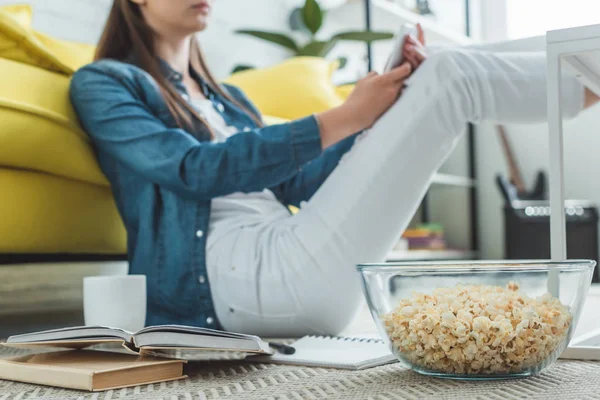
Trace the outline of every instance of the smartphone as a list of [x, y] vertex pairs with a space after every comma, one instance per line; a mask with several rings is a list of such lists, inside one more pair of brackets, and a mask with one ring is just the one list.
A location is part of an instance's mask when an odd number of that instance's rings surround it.
[[402, 56], [404, 43], [405, 40], [408, 35], [413, 35], [415, 38], [418, 37], [418, 32], [416, 26], [412, 24], [403, 24], [395, 38], [392, 52], [385, 67], [384, 71], [388, 71], [401, 65], [404, 61]]

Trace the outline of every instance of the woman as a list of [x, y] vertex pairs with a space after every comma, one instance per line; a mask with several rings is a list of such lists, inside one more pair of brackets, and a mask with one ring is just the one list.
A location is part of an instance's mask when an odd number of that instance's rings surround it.
[[[403, 51], [408, 62], [382, 75], [371, 74], [360, 81], [343, 106], [285, 124], [265, 127], [257, 110], [238, 88], [218, 84], [207, 69], [193, 34], [206, 28], [212, 4], [211, 0], [115, 0], [94, 63], [79, 70], [72, 79], [71, 98], [81, 122], [91, 138], [101, 167], [111, 183], [116, 202], [128, 232], [128, 250], [131, 273], [148, 275], [148, 324], [178, 323], [273, 336], [338, 333], [350, 322], [363, 298], [354, 264], [381, 261], [410, 221], [434, 174], [456, 144], [466, 123], [489, 119], [508, 122], [536, 122], [545, 119], [545, 68], [543, 55], [496, 54], [465, 50], [442, 50], [425, 59], [421, 40], [409, 39]], [[597, 99], [574, 80], [565, 76], [563, 84], [565, 114], [570, 118]], [[291, 215], [285, 205], [301, 205], [299, 213]], [[371, 128], [357, 138], [356, 133]]]

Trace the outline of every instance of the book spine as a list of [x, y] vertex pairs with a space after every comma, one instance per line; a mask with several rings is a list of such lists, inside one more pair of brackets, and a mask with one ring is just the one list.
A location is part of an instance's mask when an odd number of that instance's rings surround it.
[[315, 339], [324, 340], [343, 341], [347, 342], [362, 343], [371, 343], [384, 344], [385, 342], [384, 340], [375, 338], [360, 338], [356, 337], [334, 336], [324, 336], [310, 335], [308, 336]]
[[36, 384], [92, 391], [92, 374], [87, 372], [50, 367], [46, 368], [42, 366], [38, 366], [7, 362], [0, 363], [0, 379]]

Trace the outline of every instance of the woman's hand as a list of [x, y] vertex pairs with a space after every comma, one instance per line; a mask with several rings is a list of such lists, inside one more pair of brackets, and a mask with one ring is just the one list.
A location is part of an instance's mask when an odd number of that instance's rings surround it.
[[424, 60], [426, 59], [425, 40], [424, 32], [420, 24], [417, 24], [418, 37], [416, 38], [413, 36], [407, 36], [404, 42], [403, 53], [403, 59], [408, 61], [412, 65], [413, 71], [417, 69]]
[[323, 149], [355, 133], [372, 126], [377, 119], [395, 103], [401, 93], [405, 80], [411, 75], [412, 69], [410, 63], [406, 62], [400, 66], [380, 75], [372, 71], [368, 76], [358, 81], [354, 89], [343, 105], [316, 115], [320, 124]]

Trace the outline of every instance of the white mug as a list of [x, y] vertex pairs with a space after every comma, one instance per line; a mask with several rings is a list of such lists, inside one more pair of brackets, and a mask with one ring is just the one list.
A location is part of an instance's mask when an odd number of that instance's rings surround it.
[[99, 276], [87, 277], [83, 278], [84, 314], [85, 326], [99, 325], [123, 329], [130, 332], [138, 331], [145, 326], [146, 312], [146, 275], [124, 275], [122, 276]]

